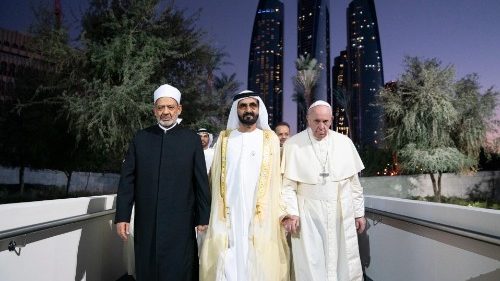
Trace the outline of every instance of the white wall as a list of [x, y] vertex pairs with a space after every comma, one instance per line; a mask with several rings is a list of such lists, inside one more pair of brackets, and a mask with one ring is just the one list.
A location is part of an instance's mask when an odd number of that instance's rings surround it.
[[[369, 227], [366, 234], [360, 236], [360, 250], [365, 267], [367, 276], [375, 281], [398, 280], [412, 281], [429, 280], [455, 280], [496, 281], [500, 280], [500, 246], [487, 243], [393, 219], [368, 214]], [[366, 207], [453, 226], [500, 237], [500, 211], [477, 208], [376, 196], [366, 196]]]
[[[374, 177], [361, 177], [360, 179], [363, 186], [365, 194], [371, 195], [386, 196], [402, 198], [407, 198], [411, 196], [422, 196], [433, 195], [432, 183], [429, 175], [419, 175], [382, 176]], [[500, 201], [500, 171], [484, 171], [469, 175], [443, 174], [442, 183], [442, 195], [447, 196], [454, 196], [466, 198], [469, 191], [476, 188], [482, 191], [496, 189], [496, 198]], [[101, 193], [108, 194], [115, 193], [118, 186], [119, 178], [119, 174], [103, 173], [74, 172], [71, 179], [70, 191], [88, 191], [94, 193]], [[52, 185], [65, 187], [67, 179], [63, 172], [48, 170], [34, 170], [26, 169], [25, 174], [25, 183]], [[9, 184], [17, 184], [19, 169], [15, 168], [6, 168], [0, 166], [0, 183]]]
[[[409, 175], [391, 176], [369, 177], [361, 177], [360, 180], [364, 188], [364, 193], [368, 195], [387, 196], [401, 198], [407, 198], [411, 196], [422, 196], [433, 195], [432, 183], [429, 175]], [[477, 188], [478, 190], [485, 191], [495, 189], [496, 200], [500, 200], [500, 171], [483, 171], [469, 175], [443, 174], [442, 179], [442, 195], [447, 196], [455, 196], [463, 198], [467, 198], [470, 191]]]
[[[392, 176], [364, 177], [360, 178], [365, 194], [370, 195], [387, 196], [401, 198], [407, 198], [411, 196], [422, 196], [433, 195], [432, 183], [429, 175], [408, 175]], [[500, 171], [484, 171], [469, 175], [443, 174], [442, 183], [442, 195], [447, 196], [455, 196], [464, 198], [468, 198], [468, 192], [476, 188], [482, 191], [496, 189], [495, 193], [497, 200], [500, 200]], [[96, 193], [103, 193], [108, 194], [115, 193], [118, 186], [119, 178], [119, 174], [103, 173], [74, 172], [71, 179], [70, 190], [75, 191], [81, 190]], [[26, 169], [25, 174], [25, 183], [51, 185], [65, 187], [67, 179], [63, 172], [48, 170], [34, 170]], [[6, 168], [0, 166], [0, 183], [9, 184], [17, 184], [19, 169], [15, 168]]]
[[[89, 221], [40, 232], [26, 236], [27, 245], [21, 251], [19, 256], [7, 250], [8, 240], [0, 240], [0, 280], [5, 281], [36, 280], [44, 281], [91, 280], [115, 281], [126, 272], [123, 256], [123, 244], [117, 236], [112, 220], [114, 215], [109, 215]], [[106, 210], [113, 209], [115, 197], [114, 195], [55, 200], [0, 205], [0, 231], [63, 218]], [[23, 241], [22, 237], [15, 240], [19, 242]]]
[[[70, 191], [87, 191], [93, 193], [111, 194], [116, 192], [119, 180], [119, 174], [107, 173], [75, 172], [73, 172], [71, 178], [70, 187]], [[66, 187], [67, 181], [66, 175], [62, 171], [46, 170], [32, 170], [28, 168], [25, 171], [24, 177], [25, 183], [32, 184], [52, 185], [53, 186]], [[0, 166], [0, 183], [5, 184], [19, 184], [19, 168], [8, 168]]]

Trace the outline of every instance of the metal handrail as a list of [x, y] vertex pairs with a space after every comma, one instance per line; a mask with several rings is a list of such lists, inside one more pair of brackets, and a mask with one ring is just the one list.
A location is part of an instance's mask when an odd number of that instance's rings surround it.
[[371, 208], [365, 208], [366, 212], [375, 214], [390, 218], [407, 222], [418, 225], [445, 232], [465, 237], [499, 246], [500, 246], [500, 237], [495, 235], [488, 234], [466, 229], [444, 224], [434, 222], [417, 218], [379, 210]]
[[[40, 223], [22, 227], [1, 231], [0, 232], [0, 240], [4, 240], [21, 236], [36, 232], [59, 227], [71, 224], [89, 220], [113, 214], [117, 211], [115, 209], [106, 210], [94, 213], [75, 216], [56, 220]], [[9, 251], [14, 251], [14, 247], [21, 247], [14, 241], [10, 241], [9, 246]]]

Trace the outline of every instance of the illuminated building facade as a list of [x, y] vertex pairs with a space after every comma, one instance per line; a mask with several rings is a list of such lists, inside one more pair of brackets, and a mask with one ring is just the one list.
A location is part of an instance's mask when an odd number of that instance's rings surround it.
[[255, 18], [251, 40], [248, 73], [248, 89], [252, 90], [261, 94], [268, 111], [269, 124], [273, 129], [277, 123], [282, 121], [283, 101], [283, 37], [284, 11], [283, 2], [276, 0], [260, 0], [258, 6]]
[[41, 69], [43, 64], [40, 55], [29, 50], [29, 46], [31, 45], [32, 38], [28, 35], [15, 31], [8, 30], [0, 28], [0, 102], [6, 102], [14, 99], [15, 82], [15, 78], [28, 68]]
[[[320, 74], [313, 92], [311, 102], [318, 100], [322, 100], [332, 103], [331, 92], [331, 77], [330, 72], [331, 68], [330, 61], [330, 44], [329, 1], [323, 0], [298, 0], [298, 32], [297, 37], [298, 43], [297, 56], [303, 55], [304, 57], [308, 55], [312, 58], [316, 59], [320, 70]], [[297, 106], [297, 122], [298, 132], [306, 128], [306, 111]]]
[[377, 93], [384, 84], [382, 57], [379, 32], [374, 2], [373, 0], [353, 0], [349, 5], [347, 9], [347, 57], [348, 61], [347, 66], [347, 91], [350, 95], [351, 103], [351, 126], [352, 130], [351, 135], [353, 142], [358, 146], [363, 146], [380, 147], [382, 138], [381, 131], [382, 124], [381, 115], [381, 109], [373, 105], [375, 101]]

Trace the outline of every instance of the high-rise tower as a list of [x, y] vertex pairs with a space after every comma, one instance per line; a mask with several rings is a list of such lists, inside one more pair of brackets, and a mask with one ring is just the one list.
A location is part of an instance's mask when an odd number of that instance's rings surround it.
[[351, 104], [352, 138], [355, 144], [359, 146], [366, 146], [379, 147], [382, 138], [381, 123], [381, 109], [373, 105], [375, 102], [376, 94], [384, 84], [384, 73], [382, 63], [382, 52], [380, 46], [380, 38], [378, 30], [377, 15], [375, 11], [375, 5], [373, 0], [353, 0], [347, 9], [347, 56], [348, 62], [347, 67], [347, 91], [350, 96]]
[[[320, 74], [313, 92], [311, 101], [319, 100], [323, 100], [331, 103], [330, 72], [330, 39], [329, 16], [329, 0], [298, 0], [298, 32], [297, 36], [298, 44], [297, 55], [308, 55], [312, 58], [316, 58], [320, 70]], [[306, 128], [305, 112], [298, 105], [297, 114], [297, 122], [298, 132]]]
[[376, 94], [384, 83], [382, 57], [379, 33], [374, 1], [372, 0], [353, 0], [349, 5], [347, 9], [347, 57], [348, 61], [347, 78], [347, 91], [350, 95], [351, 103], [352, 138], [355, 144], [359, 146], [370, 146], [378, 147], [382, 138], [381, 131], [381, 109], [374, 106]]
[[278, 122], [282, 121], [283, 99], [283, 32], [284, 12], [283, 3], [278, 0], [260, 0], [258, 6], [255, 18], [251, 40], [248, 74], [248, 88], [263, 95], [263, 99], [269, 115], [269, 124], [274, 128]]

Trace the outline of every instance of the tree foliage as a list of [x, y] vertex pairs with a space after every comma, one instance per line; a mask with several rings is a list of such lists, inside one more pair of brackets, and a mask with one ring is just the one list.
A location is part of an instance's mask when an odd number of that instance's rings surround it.
[[213, 133], [217, 133], [224, 129], [225, 129], [228, 118], [233, 96], [235, 95], [240, 87], [241, 83], [236, 80], [236, 75], [234, 74], [229, 76], [223, 73], [219, 76], [213, 77], [213, 83], [210, 89], [211, 91], [205, 95], [200, 96], [199, 103], [199, 107], [201, 115], [197, 122], [193, 124], [193, 129], [200, 128], [205, 128]]
[[116, 1], [96, 0], [91, 2], [90, 8], [84, 16], [82, 40], [85, 45], [85, 56], [80, 65], [72, 69], [73, 73], [83, 73], [72, 84], [78, 86], [67, 90], [64, 96], [64, 101], [73, 127], [76, 131], [79, 139], [86, 138], [95, 149], [114, 156], [121, 155], [135, 131], [152, 123], [152, 93], [160, 84], [167, 83], [174, 85], [181, 90], [184, 109], [182, 118], [188, 125], [195, 122], [200, 114], [196, 107], [198, 97], [204, 93], [206, 77], [205, 66], [216, 51], [202, 41], [203, 33], [194, 26], [195, 18], [187, 18], [182, 11], [177, 10], [169, 3], [163, 9], [158, 5], [158, 1]]
[[488, 132], [497, 133], [498, 120], [495, 119], [495, 109], [498, 105], [497, 100], [499, 93], [490, 87], [484, 94], [480, 94], [480, 86], [478, 80], [479, 78], [477, 74], [469, 74], [455, 83], [455, 94], [454, 105], [458, 113], [458, 120], [452, 137], [458, 148], [466, 154], [477, 160], [481, 151], [481, 147], [485, 146], [485, 137]]
[[61, 89], [56, 87], [59, 75], [66, 67], [59, 58], [72, 56], [74, 50], [68, 46], [68, 35], [64, 29], [54, 28], [55, 20], [47, 9], [39, 8], [36, 14], [36, 21], [31, 30], [35, 37], [25, 43], [27, 49], [35, 55], [27, 59], [27, 63], [18, 67], [15, 76], [16, 85], [10, 99], [2, 103], [1, 108], [0, 129], [2, 133], [0, 139], [0, 164], [8, 166], [19, 167], [19, 176], [20, 194], [24, 192], [24, 170], [27, 166], [33, 169], [56, 169], [64, 171], [68, 177], [74, 168], [85, 163], [79, 156], [84, 155], [76, 144], [74, 137], [69, 131], [69, 126], [64, 115], [59, 93]]
[[[176, 9], [173, 2], [164, 3], [158, 0], [125, 1], [111, 0], [92, 0], [87, 11], [82, 15], [82, 31], [75, 41], [70, 41], [64, 26], [55, 28], [53, 15], [46, 9], [40, 9], [38, 13], [40, 20], [33, 25], [34, 48], [45, 65], [46, 74], [40, 73], [30, 81], [29, 95], [18, 103], [17, 110], [23, 113], [44, 108], [44, 118], [61, 124], [59, 132], [51, 135], [68, 137], [68, 143], [53, 142], [42, 145], [47, 153], [54, 147], [59, 149], [61, 159], [66, 159], [67, 163], [61, 170], [71, 170], [77, 168], [68, 162], [73, 159], [81, 170], [116, 170], [127, 146], [135, 131], [155, 123], [152, 111], [152, 94], [159, 85], [166, 83], [172, 84], [182, 92], [183, 124], [194, 128], [206, 118], [218, 128], [225, 116], [220, 113], [227, 109], [227, 101], [240, 85], [235, 79], [235, 75], [215, 74], [223, 64], [226, 54], [208, 44], [204, 39], [204, 32], [196, 27], [198, 13], [187, 17], [184, 11]], [[44, 129], [44, 124], [40, 130], [52, 133], [52, 128]], [[210, 113], [213, 108], [221, 112]]]
[[[453, 66], [442, 66], [441, 62], [436, 59], [429, 59], [423, 60], [416, 57], [406, 57], [404, 61], [406, 68], [397, 83], [396, 90], [386, 89], [381, 90], [378, 99], [378, 104], [383, 108], [386, 120], [386, 139], [393, 150], [397, 151], [402, 171], [413, 173], [429, 173], [435, 188], [436, 199], [440, 199], [441, 187], [440, 183], [442, 172], [461, 172], [475, 170], [478, 164], [480, 148], [485, 143], [486, 133], [492, 121], [498, 93], [490, 89], [484, 94], [480, 93], [477, 75], [469, 75], [455, 83], [455, 74]], [[438, 174], [437, 181], [433, 175]]]

